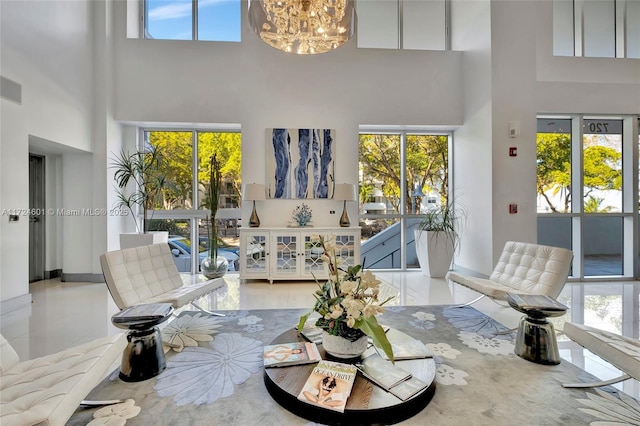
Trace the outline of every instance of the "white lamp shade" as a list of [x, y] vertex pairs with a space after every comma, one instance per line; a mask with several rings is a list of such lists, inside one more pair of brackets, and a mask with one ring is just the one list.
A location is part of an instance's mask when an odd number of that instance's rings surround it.
[[356, 185], [352, 184], [336, 184], [334, 191], [334, 199], [338, 200], [353, 201], [357, 200]]
[[243, 184], [242, 199], [251, 201], [256, 200], [266, 200], [265, 193], [265, 186], [262, 184]]

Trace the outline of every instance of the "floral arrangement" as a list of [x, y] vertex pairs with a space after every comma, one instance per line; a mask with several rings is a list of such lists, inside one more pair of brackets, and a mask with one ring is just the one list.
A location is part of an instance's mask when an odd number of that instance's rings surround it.
[[372, 338], [374, 345], [384, 351], [390, 360], [394, 359], [391, 345], [384, 330], [376, 320], [376, 315], [385, 312], [383, 305], [393, 298], [391, 296], [380, 303], [378, 296], [380, 282], [371, 271], [362, 271], [362, 265], [357, 265], [344, 269], [340, 267], [342, 260], [336, 253], [335, 242], [330, 238], [325, 238], [319, 235], [312, 238], [323, 249], [322, 261], [328, 266], [329, 278], [325, 283], [318, 282], [319, 289], [314, 294], [316, 302], [312, 310], [301, 316], [298, 326], [298, 330], [302, 330], [310, 314], [315, 311], [321, 315], [315, 325], [331, 335], [340, 336], [352, 341], [366, 335]]
[[295, 208], [292, 213], [292, 217], [298, 226], [306, 226], [310, 221], [312, 217], [312, 211], [309, 206], [304, 203], [302, 205]]

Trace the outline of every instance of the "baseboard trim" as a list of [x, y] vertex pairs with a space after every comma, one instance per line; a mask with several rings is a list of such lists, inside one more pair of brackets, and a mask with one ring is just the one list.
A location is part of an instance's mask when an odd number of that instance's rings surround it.
[[10, 312], [15, 311], [31, 304], [32, 302], [32, 297], [31, 292], [23, 295], [10, 299], [4, 301], [0, 301], [0, 310], [2, 313], [2, 315], [6, 314]]
[[49, 271], [45, 271], [44, 276], [46, 277], [43, 279], [51, 279], [58, 278], [62, 276], [62, 269], [56, 269]]
[[105, 282], [103, 274], [79, 273], [65, 273], [63, 272], [61, 276], [61, 282], [82, 282], [101, 283]]
[[456, 264], [452, 270], [453, 271], [463, 274], [479, 278], [488, 279], [489, 277], [488, 275], [480, 273], [476, 271], [461, 267], [457, 265]]

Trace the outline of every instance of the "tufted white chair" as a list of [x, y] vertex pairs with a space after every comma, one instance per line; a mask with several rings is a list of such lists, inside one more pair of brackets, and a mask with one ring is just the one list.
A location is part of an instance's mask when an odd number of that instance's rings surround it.
[[154, 244], [149, 245], [106, 252], [99, 257], [107, 286], [117, 306], [121, 309], [143, 303], [171, 303], [175, 309], [190, 303], [202, 310], [193, 301], [224, 285], [225, 281], [221, 279], [216, 279], [185, 285], [175, 264], [173, 256], [168, 244]]
[[[506, 300], [508, 293], [545, 295], [556, 299], [562, 290], [566, 282], [573, 257], [572, 251], [563, 248], [520, 242], [508, 241], [505, 245], [499, 260], [489, 278], [485, 279], [450, 271], [445, 278], [449, 280], [482, 293], [481, 297], [488, 296], [495, 300]], [[475, 303], [479, 298], [467, 304]]]
[[109, 336], [50, 355], [26, 361], [20, 362], [16, 353], [3, 336], [0, 334], [0, 424], [4, 426], [54, 425], [64, 425], [86, 396], [118, 364], [122, 352], [127, 342], [124, 334]]

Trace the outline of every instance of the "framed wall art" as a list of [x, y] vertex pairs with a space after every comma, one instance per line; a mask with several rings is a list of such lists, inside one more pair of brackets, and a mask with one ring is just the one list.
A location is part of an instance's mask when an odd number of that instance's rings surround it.
[[335, 129], [292, 129], [275, 128], [267, 130], [267, 180], [267, 198], [283, 199], [332, 198], [335, 181], [334, 169], [335, 159]]

